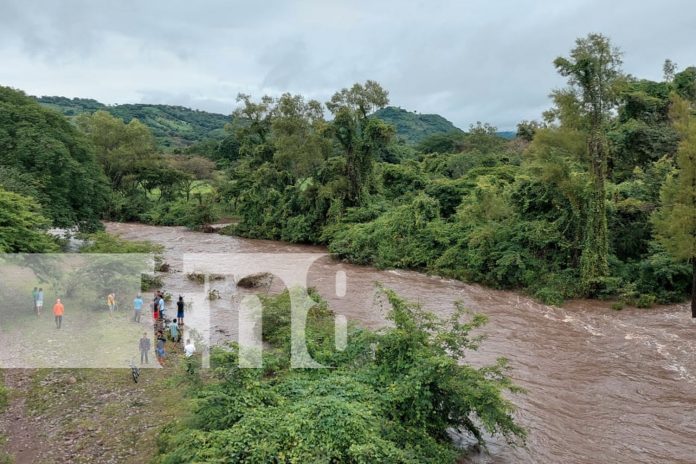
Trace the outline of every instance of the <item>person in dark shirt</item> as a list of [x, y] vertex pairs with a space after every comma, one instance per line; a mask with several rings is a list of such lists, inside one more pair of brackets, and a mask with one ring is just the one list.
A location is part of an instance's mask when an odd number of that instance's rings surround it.
[[164, 364], [164, 358], [166, 357], [165, 346], [166, 339], [162, 331], [157, 331], [156, 353], [157, 359], [161, 366]]
[[184, 312], [185, 304], [182, 296], [179, 296], [179, 298], [177, 302], [177, 318], [176, 318], [180, 327], [184, 325]]
[[146, 363], [144, 364], [149, 364], [148, 354], [151, 348], [151, 340], [147, 337], [147, 333], [143, 333], [143, 337], [139, 340], [139, 345], [141, 360], [141, 364]]

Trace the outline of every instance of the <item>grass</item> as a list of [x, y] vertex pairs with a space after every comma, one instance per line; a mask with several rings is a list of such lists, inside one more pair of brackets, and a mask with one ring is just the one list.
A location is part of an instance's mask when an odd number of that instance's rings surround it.
[[[44, 284], [45, 304], [43, 313], [38, 319], [31, 308], [31, 289], [38, 284], [32, 273], [25, 269], [7, 266], [3, 269], [2, 292], [5, 301], [1, 314], [3, 335], [6, 339], [2, 356], [10, 362], [3, 364], [31, 367], [26, 372], [31, 378], [24, 387], [10, 391], [0, 382], [0, 415], [9, 403], [24, 400], [21, 416], [9, 418], [17, 429], [31, 431], [30, 442], [36, 444], [37, 462], [68, 462], [75, 463], [108, 462], [140, 463], [150, 461], [157, 453], [156, 439], [163, 426], [186, 417], [189, 406], [183, 395], [186, 388], [175, 380], [184, 377], [179, 365], [180, 346], [168, 342], [166, 369], [142, 369], [138, 384], [133, 382], [126, 360], [138, 358], [138, 338], [146, 331], [153, 337], [148, 312], [144, 314], [142, 325], [131, 322], [130, 300], [124, 296], [121, 300], [122, 308], [110, 318], [102, 299], [63, 298], [66, 309], [63, 328], [56, 331], [51, 310], [55, 295], [50, 285]], [[11, 462], [11, 457], [2, 451], [4, 437], [0, 436], [0, 464]], [[71, 368], [75, 366], [97, 366], [102, 365], [123, 368]], [[8, 431], [11, 439], [18, 438]], [[151, 363], [156, 363], [152, 352]]]
[[151, 461], [157, 453], [157, 437], [163, 426], [185, 419], [189, 409], [189, 403], [184, 398], [186, 387], [174, 380], [181, 371], [177, 363], [170, 369], [148, 369], [141, 371], [139, 384], [133, 383], [129, 369], [40, 369], [35, 371], [32, 383], [26, 397], [28, 412], [32, 418], [41, 422], [43, 431], [47, 431], [47, 446], [41, 458], [67, 459], [75, 463], [90, 463], [100, 456], [108, 456], [111, 462], [138, 463]]
[[[198, 193], [201, 194], [210, 194], [214, 192], [214, 188], [210, 182], [205, 180], [198, 180], [193, 182], [193, 186], [191, 192], [191, 201], [193, 201], [193, 195]], [[149, 200], [154, 201], [158, 201], [161, 196], [161, 192], [159, 188], [155, 188], [147, 192], [147, 196]], [[182, 194], [179, 198], [186, 199]]]

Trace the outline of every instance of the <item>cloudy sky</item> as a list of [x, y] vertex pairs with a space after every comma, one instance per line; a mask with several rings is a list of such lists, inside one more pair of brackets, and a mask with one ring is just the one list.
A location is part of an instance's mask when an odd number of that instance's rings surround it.
[[439, 113], [463, 128], [478, 120], [492, 123], [502, 130], [512, 129], [519, 120], [536, 118], [549, 106], [548, 92], [564, 83], [553, 70], [552, 59], [571, 50], [575, 39], [590, 32], [602, 32], [624, 51], [624, 70], [642, 78], [661, 79], [663, 59], [671, 57], [681, 68], [696, 64], [696, 3], [691, 0], [559, 0], [551, 1], [497, 0], [458, 1], [358, 0], [281, 1], [183, 0], [64, 0], [60, 1], [0, 0], [0, 84], [22, 89], [30, 94], [94, 98], [108, 104], [137, 102], [178, 104], [227, 114], [233, 110], [236, 93], [264, 94], [299, 93], [325, 101], [334, 91], [358, 81], [374, 78], [390, 91], [391, 104], [424, 113]]

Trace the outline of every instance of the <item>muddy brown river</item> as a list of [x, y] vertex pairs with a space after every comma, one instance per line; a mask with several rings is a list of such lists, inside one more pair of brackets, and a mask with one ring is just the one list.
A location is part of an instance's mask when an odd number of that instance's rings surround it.
[[[488, 463], [696, 463], [696, 325], [685, 305], [614, 311], [604, 302], [575, 300], [561, 308], [544, 305], [515, 292], [498, 291], [414, 272], [381, 270], [338, 262], [327, 256], [316, 261], [310, 269], [308, 280], [328, 301], [335, 312], [366, 326], [378, 327], [384, 323], [384, 317], [374, 297], [374, 282], [378, 282], [442, 315], [450, 310], [454, 301], [462, 301], [468, 308], [487, 315], [490, 321], [483, 330], [488, 338], [468, 360], [477, 364], [488, 362], [502, 355], [509, 359], [514, 380], [528, 391], [526, 395], [513, 395], [512, 399], [518, 407], [517, 418], [529, 433], [526, 446], [514, 448], [495, 439], [489, 445], [489, 451], [471, 456], [465, 462]], [[174, 270], [165, 277], [165, 287], [173, 293], [195, 291], [196, 284], [188, 280], [181, 271], [183, 255], [189, 253], [324, 253], [323, 248], [192, 232], [183, 228], [109, 223], [107, 229], [128, 239], [149, 240], [166, 246], [165, 257]], [[219, 286], [222, 298], [213, 309], [211, 335], [215, 343], [234, 337], [237, 317], [228, 301], [233, 289], [222, 282]], [[345, 273], [345, 292], [342, 279], [335, 277], [341, 271]]]

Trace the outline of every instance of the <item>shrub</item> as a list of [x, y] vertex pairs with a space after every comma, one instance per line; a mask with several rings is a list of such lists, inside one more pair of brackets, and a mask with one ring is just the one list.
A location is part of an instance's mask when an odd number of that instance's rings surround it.
[[164, 201], [156, 204], [139, 217], [144, 222], [159, 225], [169, 226], [182, 225], [192, 229], [197, 229], [203, 225], [213, 223], [219, 219], [220, 215], [219, 208], [220, 207], [208, 200], [186, 202], [185, 200], [180, 200], [168, 202]]
[[203, 385], [197, 392], [195, 417], [192, 423], [168, 427], [159, 437], [160, 463], [219, 462], [238, 463], [259, 462], [368, 463], [375, 462], [453, 464], [460, 453], [453, 445], [447, 432], [453, 429], [469, 433], [483, 444], [483, 432], [501, 435], [513, 443], [523, 440], [525, 433], [512, 419], [514, 408], [502, 391], [520, 392], [505, 375], [506, 365], [503, 359], [492, 366], [477, 368], [460, 362], [465, 351], [478, 348], [479, 338], [469, 336], [470, 331], [485, 323], [485, 316], [470, 314], [459, 305], [449, 320], [441, 320], [416, 305], [403, 301], [391, 291], [383, 290], [393, 327], [377, 332], [354, 329], [350, 330], [347, 347], [342, 353], [329, 350], [333, 331], [332, 314], [324, 302], [317, 300], [315, 313], [310, 312], [307, 335], [308, 343], [332, 369], [287, 369], [287, 362], [278, 362], [277, 354], [289, 345], [290, 292], [264, 299], [264, 337], [276, 350], [263, 353], [264, 361], [270, 361], [273, 369], [243, 369], [238, 367], [239, 352], [236, 346], [211, 351], [211, 364], [216, 380]]
[[641, 294], [638, 299], [636, 305], [639, 308], [651, 308], [655, 303], [657, 299], [655, 295], [649, 294]]
[[145, 254], [150, 253], [155, 253], [160, 254], [164, 250], [163, 246], [146, 241], [134, 241], [122, 239], [123, 238], [102, 231], [90, 234], [85, 236], [86, 245], [80, 251], [84, 253], [141, 253]]
[[163, 279], [159, 276], [148, 274], [143, 274], [141, 278], [141, 291], [145, 292], [152, 289], [163, 288]]

